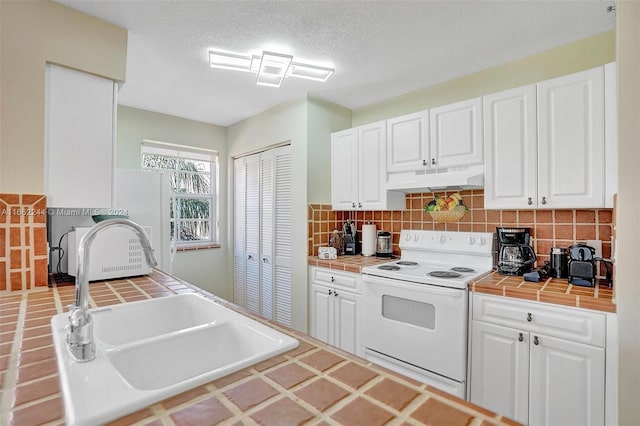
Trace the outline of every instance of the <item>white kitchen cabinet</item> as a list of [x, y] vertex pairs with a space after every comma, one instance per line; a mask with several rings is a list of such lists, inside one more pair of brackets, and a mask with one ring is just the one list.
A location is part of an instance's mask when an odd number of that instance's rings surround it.
[[480, 97], [433, 108], [429, 112], [430, 141], [431, 149], [431, 157], [428, 162], [434, 167], [439, 169], [453, 167], [458, 167], [482, 164], [483, 160], [482, 125], [482, 103]]
[[429, 140], [429, 119], [428, 110], [415, 113], [409, 114], [387, 120], [387, 170], [389, 173], [402, 172], [410, 172], [423, 169], [430, 166], [430, 162], [431, 154]]
[[606, 317], [604, 313], [562, 307], [536, 302], [527, 302], [488, 295], [474, 294], [472, 300], [471, 343], [470, 401], [523, 423], [534, 425], [594, 425], [605, 424], [605, 341]]
[[260, 153], [234, 159], [234, 302], [257, 314], [286, 325], [291, 325], [291, 220], [291, 156], [289, 145]]
[[614, 187], [613, 180], [617, 170], [614, 151], [605, 149], [605, 85], [604, 66], [490, 95], [484, 97], [485, 175], [485, 207], [498, 209], [557, 208], [598, 208], [610, 204], [611, 192]]
[[332, 205], [334, 210], [395, 210], [404, 208], [404, 193], [387, 191], [385, 187], [386, 171], [386, 123], [382, 121], [346, 130], [332, 134]]
[[538, 196], [539, 207], [552, 208], [603, 207], [604, 203], [604, 67], [598, 67], [593, 69], [545, 81], [538, 84]]
[[484, 114], [484, 186], [485, 207], [490, 208], [502, 209], [531, 207], [537, 199], [537, 138], [536, 115], [536, 86], [533, 84], [485, 96], [483, 100]]
[[528, 333], [500, 326], [479, 321], [472, 321], [472, 339], [470, 400], [477, 404], [507, 416], [522, 423], [527, 423], [529, 410], [529, 342]]
[[361, 278], [359, 274], [316, 267], [310, 267], [310, 273], [311, 335], [316, 338], [341, 349], [362, 356], [362, 311]]
[[48, 207], [81, 208], [111, 208], [114, 202], [116, 108], [117, 86], [115, 81], [50, 64], [46, 68], [45, 122], [45, 162], [44, 166], [45, 190]]

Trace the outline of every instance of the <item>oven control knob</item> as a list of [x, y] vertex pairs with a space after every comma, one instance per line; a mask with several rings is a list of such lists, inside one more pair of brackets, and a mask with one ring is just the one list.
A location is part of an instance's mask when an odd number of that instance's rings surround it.
[[405, 234], [405, 239], [406, 241], [410, 241], [411, 239], [411, 235], [408, 233]]
[[475, 242], [475, 238], [471, 236], [472, 237], [468, 237], [468, 243], [469, 245], [473, 245]]
[[480, 237], [478, 240], [478, 244], [481, 246], [485, 245], [486, 243], [486, 239], [484, 237]]
[[413, 238], [415, 242], [419, 241], [419, 237], [420, 238], [419, 234], [415, 234]]
[[445, 243], [447, 239], [445, 235], [441, 235], [439, 239], [439, 241], [442, 245], [443, 244]]

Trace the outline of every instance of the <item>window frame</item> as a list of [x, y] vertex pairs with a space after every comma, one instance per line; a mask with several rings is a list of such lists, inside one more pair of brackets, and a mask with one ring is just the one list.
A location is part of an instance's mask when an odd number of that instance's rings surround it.
[[[172, 244], [175, 240], [177, 250], [184, 250], [215, 247], [219, 246], [219, 157], [217, 151], [189, 146], [143, 139], [141, 145], [140, 168], [152, 172], [162, 172], [170, 174], [172, 184], [169, 192], [171, 203], [171, 214], [169, 219]], [[173, 183], [181, 172], [208, 176], [209, 180], [209, 192], [203, 193], [180, 192], [173, 188]], [[191, 171], [181, 170], [179, 161], [175, 161], [175, 168], [147, 167], [144, 160], [146, 155], [151, 155], [181, 160], [209, 163], [209, 171]], [[177, 200], [183, 199], [203, 199], [209, 202], [208, 218], [181, 218]], [[176, 231], [183, 223], [199, 221], [208, 221], [209, 227], [209, 239], [193, 240], [180, 240], [180, 231]], [[171, 232], [172, 227], [175, 232]]]

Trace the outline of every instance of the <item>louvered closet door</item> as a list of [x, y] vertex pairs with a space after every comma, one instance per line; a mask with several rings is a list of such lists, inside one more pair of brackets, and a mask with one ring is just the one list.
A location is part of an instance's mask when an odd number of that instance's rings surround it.
[[245, 243], [245, 225], [246, 221], [245, 214], [245, 201], [246, 179], [245, 158], [234, 159], [234, 271], [233, 302], [241, 306], [246, 306]]
[[292, 182], [291, 151], [290, 146], [273, 149], [274, 167], [274, 188], [275, 210], [274, 218], [275, 222], [274, 248], [275, 268], [274, 274], [275, 292], [274, 315], [273, 319], [282, 324], [291, 326], [291, 276], [292, 252], [291, 248], [292, 238], [291, 224], [292, 218]]
[[260, 314], [260, 157], [258, 153], [245, 158], [246, 181], [245, 196], [245, 258], [246, 266], [245, 270], [246, 296], [246, 308], [255, 313]]
[[261, 281], [260, 285], [261, 301], [260, 315], [273, 320], [274, 282], [273, 254], [274, 236], [274, 175], [273, 154], [271, 150], [260, 154], [260, 253], [261, 269], [260, 273]]

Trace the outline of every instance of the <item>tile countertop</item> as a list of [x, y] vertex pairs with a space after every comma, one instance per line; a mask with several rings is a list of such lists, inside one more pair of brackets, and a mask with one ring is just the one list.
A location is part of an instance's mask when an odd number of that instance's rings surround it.
[[493, 272], [469, 284], [469, 290], [475, 292], [503, 296], [549, 303], [615, 313], [616, 307], [612, 289], [602, 282], [596, 287], [586, 287], [569, 284], [567, 279], [561, 279], [551, 278], [537, 283], [524, 281], [523, 276], [508, 276]]
[[[401, 424], [406, 425], [512, 425], [516, 423], [441, 391], [390, 371], [320, 342], [307, 335], [259, 318], [228, 302], [222, 302], [227, 306], [246, 314], [295, 337], [301, 342], [298, 348], [217, 380], [175, 396], [131, 414], [112, 423], [118, 425], [189, 425], [212, 424], [248, 425], [262, 424], [361, 425]], [[17, 425], [47, 424], [54, 425], [64, 424], [62, 397], [58, 382], [58, 374], [49, 321], [52, 316], [65, 311], [74, 298], [74, 286], [58, 286], [54, 284], [52, 288], [13, 294], [2, 294], [0, 300], [0, 424]], [[93, 283], [89, 289], [91, 306], [98, 307], [186, 292], [202, 292], [195, 287], [158, 271], [147, 276]]]
[[344, 255], [332, 260], [321, 259], [317, 256], [308, 256], [308, 264], [311, 266], [316, 266], [345, 271], [357, 273], [361, 273], [361, 269], [367, 266], [376, 265], [389, 262], [395, 259], [399, 261], [399, 257], [385, 258], [373, 256], [349, 255]]

